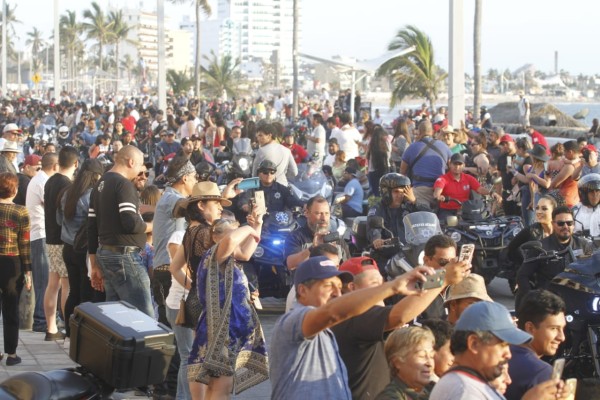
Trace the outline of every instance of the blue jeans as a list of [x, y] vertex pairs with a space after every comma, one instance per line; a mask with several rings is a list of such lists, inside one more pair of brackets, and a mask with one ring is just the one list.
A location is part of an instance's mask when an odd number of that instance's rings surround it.
[[106, 301], [125, 301], [133, 305], [141, 311], [154, 318], [154, 310], [151, 297], [150, 284], [150, 280], [146, 269], [142, 262], [140, 253], [132, 252], [123, 254], [110, 251], [100, 247], [97, 252], [96, 258], [102, 270], [104, 281], [104, 286], [106, 297]]
[[32, 276], [35, 295], [35, 303], [33, 324], [34, 328], [45, 329], [46, 325], [46, 320], [44, 310], [44, 296], [46, 288], [48, 284], [49, 270], [49, 264], [46, 247], [46, 238], [42, 238], [30, 242], [31, 251]]
[[186, 400], [191, 399], [191, 395], [187, 375], [187, 367], [189, 355], [192, 347], [194, 336], [194, 332], [192, 329], [183, 327], [175, 324], [175, 322], [179, 309], [172, 309], [166, 305], [166, 317], [171, 326], [175, 336], [177, 347], [181, 360], [177, 380], [177, 391], [176, 400]]

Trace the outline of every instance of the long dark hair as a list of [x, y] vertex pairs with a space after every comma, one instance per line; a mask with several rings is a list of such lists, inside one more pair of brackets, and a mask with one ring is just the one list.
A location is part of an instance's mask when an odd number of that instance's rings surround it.
[[373, 166], [375, 170], [380, 171], [387, 171], [389, 168], [389, 154], [387, 142], [387, 133], [381, 126], [381, 125], [376, 124], [373, 130], [373, 134], [369, 143], [369, 157]]
[[75, 215], [78, 201], [85, 192], [96, 184], [102, 175], [87, 168], [85, 165], [95, 161], [100, 164], [97, 160], [87, 160], [82, 167], [82, 168], [77, 174], [72, 184], [65, 189], [66, 197], [65, 205], [63, 211], [64, 216], [67, 220], [71, 220]]

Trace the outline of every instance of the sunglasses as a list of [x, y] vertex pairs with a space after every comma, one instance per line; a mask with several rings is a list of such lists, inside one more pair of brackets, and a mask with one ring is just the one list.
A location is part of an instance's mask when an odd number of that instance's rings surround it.
[[452, 261], [448, 259], [439, 259], [438, 261], [438, 265], [442, 267], [443, 267], [450, 263]]
[[262, 170], [258, 172], [264, 174], [269, 174], [273, 175], [277, 172], [273, 170]]
[[143, 171], [138, 174], [138, 177], [143, 177], [144, 175], [147, 179], [148, 178], [150, 174], [151, 173], [147, 171]]
[[566, 225], [569, 226], [569, 227], [574, 225], [574, 221], [572, 220], [568, 221], [555, 221], [556, 224], [560, 227], [562, 227]]

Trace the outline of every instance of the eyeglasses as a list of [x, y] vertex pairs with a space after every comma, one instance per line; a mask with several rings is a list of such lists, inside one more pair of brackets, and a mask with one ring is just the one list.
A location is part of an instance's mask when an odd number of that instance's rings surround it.
[[556, 224], [560, 227], [562, 227], [566, 225], [569, 226], [569, 227], [574, 225], [574, 221], [572, 220], [568, 220], [570, 221], [555, 221]]
[[273, 175], [277, 172], [273, 170], [262, 170], [258, 172], [264, 174], [269, 174]]
[[144, 177], [144, 175], [147, 179], [149, 177], [150, 173], [149, 171], [143, 171], [138, 174], [138, 177]]

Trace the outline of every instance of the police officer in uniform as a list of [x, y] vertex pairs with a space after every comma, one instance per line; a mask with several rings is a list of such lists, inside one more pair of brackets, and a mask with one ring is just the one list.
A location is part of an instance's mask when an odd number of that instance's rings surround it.
[[397, 251], [397, 249], [390, 249], [384, 250], [380, 248], [384, 245], [384, 240], [391, 238], [390, 231], [394, 237], [399, 237], [401, 241], [405, 242], [405, 232], [403, 222], [403, 217], [410, 213], [418, 211], [431, 211], [426, 203], [418, 203], [412, 188], [410, 179], [404, 175], [397, 173], [389, 173], [382, 176], [379, 183], [381, 198], [380, 202], [370, 209], [368, 213], [367, 226], [371, 217], [382, 217], [384, 222], [385, 229], [377, 228], [367, 228], [367, 238], [372, 243], [374, 248], [373, 257], [376, 261], [383, 275], [386, 276], [384, 269], [387, 260], [393, 256]]
[[297, 206], [301, 207], [302, 203], [294, 196], [289, 188], [275, 181], [276, 172], [277, 168], [276, 164], [269, 160], [264, 160], [259, 164], [258, 175], [260, 181], [260, 185], [258, 189], [248, 191], [241, 196], [238, 204], [243, 211], [248, 213], [250, 209], [249, 201], [254, 195], [254, 190], [259, 190], [264, 192], [265, 202], [268, 213], [274, 213], [289, 210]]

